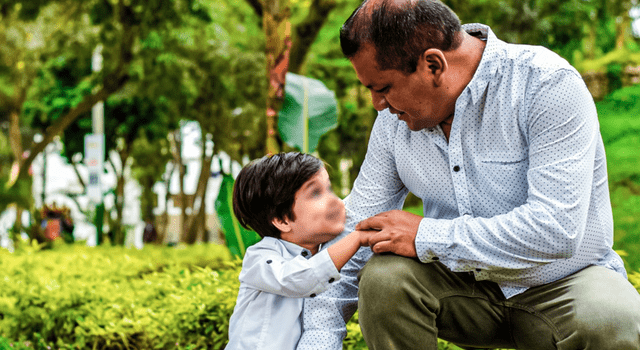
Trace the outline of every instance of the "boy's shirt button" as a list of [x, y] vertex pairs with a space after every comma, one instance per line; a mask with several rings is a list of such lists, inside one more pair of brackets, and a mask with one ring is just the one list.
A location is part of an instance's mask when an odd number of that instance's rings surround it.
[[272, 260], [267, 260], [266, 262], [267, 264], [271, 264], [272, 262]]
[[331, 283], [332, 283], [336, 280], [334, 278], [330, 278], [328, 282]]
[[301, 254], [304, 258], [305, 257], [308, 255], [308, 252], [306, 251], [302, 251]]
[[312, 298], [316, 297], [316, 294], [314, 293], [309, 296]]

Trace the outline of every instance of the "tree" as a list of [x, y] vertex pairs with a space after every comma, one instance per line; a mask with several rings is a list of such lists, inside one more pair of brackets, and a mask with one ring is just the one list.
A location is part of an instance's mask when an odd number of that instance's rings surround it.
[[[28, 178], [27, 170], [35, 158], [54, 137], [60, 134], [77, 119], [88, 112], [97, 101], [105, 100], [128, 82], [143, 80], [144, 57], [155, 48], [145, 44], [153, 41], [154, 33], [167, 33], [191, 18], [206, 22], [211, 18], [195, 0], [145, 1], [96, 0], [81, 2], [65, 0], [51, 0], [35, 2], [10, 1], [3, 4], [1, 8], [4, 39], [0, 61], [4, 63], [0, 70], [0, 102], [4, 109], [13, 110], [12, 119], [21, 122], [20, 118], [35, 119], [44, 132], [42, 141], [31, 145], [26, 159], [22, 160], [16, 183]], [[99, 44], [104, 47], [104, 66], [101, 72], [93, 73], [88, 68], [92, 51]], [[69, 66], [69, 62], [77, 63], [72, 70], [74, 76], [63, 79], [55, 70]], [[152, 64], [161, 64], [162, 57], [153, 59]], [[19, 142], [11, 142], [17, 155]], [[30, 40], [34, 32], [39, 40]], [[17, 68], [10, 65], [19, 62]], [[12, 126], [12, 130], [20, 129]]]
[[[247, 52], [239, 49], [238, 44], [230, 40], [226, 41], [220, 39], [231, 38], [209, 28], [192, 30], [194, 41], [201, 44], [183, 48], [182, 56], [189, 59], [186, 71], [187, 80], [194, 93], [186, 101], [178, 101], [179, 105], [184, 105], [182, 116], [187, 119], [194, 120], [200, 125], [201, 169], [193, 203], [187, 203], [181, 189], [183, 225], [182, 240], [188, 243], [194, 243], [198, 235], [197, 229], [205, 226], [197, 219], [204, 220], [204, 202], [208, 181], [211, 176], [210, 169], [214, 154], [224, 151], [239, 162], [247, 153], [254, 155], [263, 150], [264, 144], [256, 138], [264, 123], [262, 118], [258, 118], [259, 113], [264, 110], [260, 102], [265, 100], [261, 93], [266, 84], [260, 78], [264, 60], [264, 56], [251, 51]], [[185, 214], [187, 206], [192, 207], [192, 215]], [[182, 164], [178, 154], [176, 164]], [[181, 182], [184, 175], [180, 175]]]
[[[165, 140], [171, 126], [165, 103], [135, 96], [131, 97], [121, 94], [115, 94], [106, 100], [105, 109], [105, 148], [111, 156], [107, 156], [107, 162], [116, 174], [115, 203], [113, 214], [108, 216], [111, 232], [113, 239], [112, 243], [122, 245], [125, 241], [125, 233], [122, 224], [124, 204], [126, 195], [124, 190], [128, 172], [132, 168], [134, 145], [137, 140], [156, 143]], [[75, 154], [84, 152], [84, 135], [91, 132], [91, 116], [85, 116], [65, 130], [65, 156], [71, 160]], [[115, 154], [117, 159], [112, 158]]]
[[[27, 128], [29, 120], [21, 120], [24, 116], [23, 108], [38, 90], [35, 86], [41, 77], [41, 73], [54, 62], [58, 50], [75, 46], [88, 39], [84, 36], [92, 27], [85, 21], [69, 21], [79, 10], [79, 6], [69, 3], [68, 11], [63, 11], [51, 1], [46, 1], [23, 3], [19, 1], [5, 1], [0, 8], [2, 18], [0, 22], [0, 110], [4, 110], [9, 117], [9, 138], [15, 166], [20, 170], [13, 175], [8, 184], [7, 193], [21, 193], [28, 198], [22, 198], [21, 203], [17, 208], [15, 231], [21, 231], [21, 213], [22, 207], [31, 205], [30, 193], [19, 189], [30, 188], [29, 168], [36, 155], [51, 141], [65, 121], [53, 126], [50, 133], [44, 136], [44, 140], [30, 149], [26, 159], [22, 156], [26, 146], [32, 142], [32, 135]], [[114, 77], [113, 81], [97, 92], [96, 96], [104, 95], [118, 79]], [[77, 105], [88, 105], [95, 96], [89, 96], [74, 103]], [[81, 35], [74, 37], [72, 33]]]

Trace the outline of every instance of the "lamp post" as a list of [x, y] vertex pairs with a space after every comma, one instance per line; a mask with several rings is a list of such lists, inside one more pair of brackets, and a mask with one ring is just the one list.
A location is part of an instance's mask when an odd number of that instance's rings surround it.
[[[87, 194], [90, 200], [90, 204], [95, 210], [95, 214], [94, 223], [96, 227], [96, 245], [102, 244], [102, 236], [104, 207], [101, 183], [101, 179], [103, 171], [103, 164], [105, 151], [104, 148], [104, 102], [99, 100], [92, 108], [92, 129], [93, 133], [85, 135], [85, 159], [89, 172], [89, 180], [87, 183]], [[94, 51], [92, 57], [92, 71], [95, 73], [102, 71], [102, 45], [98, 45]]]

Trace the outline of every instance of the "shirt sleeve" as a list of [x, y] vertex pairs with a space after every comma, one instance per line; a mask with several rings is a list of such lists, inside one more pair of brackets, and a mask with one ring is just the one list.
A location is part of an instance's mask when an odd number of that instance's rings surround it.
[[261, 251], [252, 253], [248, 250], [245, 256], [240, 277], [240, 281], [258, 290], [270, 293], [293, 298], [306, 297], [319, 294], [327, 290], [333, 282], [339, 280], [341, 276], [326, 250], [320, 252], [308, 259], [301, 255], [291, 259], [285, 259], [276, 252], [263, 249]]
[[[337, 241], [353, 230], [359, 221], [382, 212], [395, 209], [401, 209], [408, 192], [398, 176], [391, 147], [396, 125], [393, 121], [394, 117], [384, 110], [379, 115], [372, 129], [366, 156], [351, 193], [344, 199], [347, 212], [347, 220], [343, 234], [335, 239], [330, 244]], [[342, 279], [326, 292], [315, 297], [305, 299], [303, 318], [303, 333], [297, 349], [309, 350], [330, 349], [337, 350], [342, 349], [342, 341], [347, 334], [346, 324], [355, 312], [357, 308], [358, 281], [357, 276], [360, 270], [372, 255], [370, 247], [361, 247], [355, 255], [341, 270]]]
[[594, 168], [596, 148], [601, 141], [595, 105], [585, 85], [575, 71], [562, 69], [543, 77], [533, 94], [526, 118], [526, 132], [529, 146], [527, 180], [528, 191], [526, 203], [504, 214], [488, 218], [465, 215], [452, 220], [425, 218], [421, 222], [416, 240], [416, 246], [419, 258], [424, 262], [439, 260], [454, 271], [476, 271], [480, 273], [496, 271], [510, 271], [499, 277], [495, 275], [485, 275], [493, 280], [520, 278], [517, 271], [571, 257], [576, 253], [584, 236], [594, 179]]

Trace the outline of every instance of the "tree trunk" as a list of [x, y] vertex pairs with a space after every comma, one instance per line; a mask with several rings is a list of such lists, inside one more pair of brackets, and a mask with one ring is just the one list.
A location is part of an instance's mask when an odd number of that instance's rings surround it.
[[211, 175], [211, 167], [213, 155], [207, 155], [206, 144], [204, 136], [204, 132], [202, 132], [202, 146], [201, 169], [196, 190], [194, 197], [194, 201], [191, 214], [188, 218], [186, 222], [184, 222], [185, 236], [184, 242], [188, 244], [194, 244], [197, 240], [198, 234], [203, 227], [201, 222], [201, 218], [204, 213], [206, 191], [209, 179]]
[[268, 87], [266, 117], [267, 124], [266, 147], [266, 153], [271, 154], [279, 152], [279, 139], [277, 129], [277, 117], [285, 95], [285, 79], [288, 68], [289, 60], [289, 55], [291, 48], [291, 29], [289, 20], [290, 12], [288, 0], [265, 0], [263, 8], [263, 23], [266, 41], [266, 59], [267, 63], [266, 67], [268, 80], [269, 82]]
[[110, 157], [107, 157], [108, 161], [112, 168], [116, 177], [116, 188], [114, 193], [115, 197], [114, 203], [115, 209], [115, 219], [110, 215], [106, 215], [109, 223], [112, 240], [112, 245], [124, 245], [126, 237], [123, 224], [123, 213], [125, 197], [124, 186], [125, 188], [125, 171], [126, 163], [128, 160], [128, 152], [123, 151], [119, 152], [118, 151], [121, 164], [121, 168], [117, 169], [116, 165]]
[[[165, 180], [165, 189], [166, 187], [165, 195], [163, 199], [165, 209], [161, 215], [157, 223], [157, 230], [158, 236], [157, 243], [163, 244], [165, 241], [167, 233], [168, 221], [168, 203], [170, 196], [170, 188], [171, 180], [174, 168], [170, 168], [168, 172], [168, 176]], [[170, 166], [174, 162], [169, 162]]]
[[184, 189], [185, 166], [183, 163], [181, 151], [182, 149], [182, 140], [181, 129], [174, 131], [172, 152], [173, 151], [174, 162], [178, 169], [179, 193], [178, 195], [180, 199], [180, 222], [178, 236], [180, 241], [183, 241], [185, 238], [185, 225], [184, 225], [187, 220], [186, 207], [187, 209], [187, 198], [185, 194]]
[[[311, 46], [317, 37], [318, 33], [326, 22], [330, 13], [337, 5], [336, 0], [312, 0], [307, 17], [300, 23], [296, 27], [293, 33], [292, 44], [289, 67], [288, 71], [296, 73], [300, 72]], [[264, 18], [263, 1], [257, 0], [246, 0], [259, 18]], [[264, 19], [262, 23], [264, 28]]]
[[[121, 167], [119, 173], [116, 171], [117, 182], [116, 183], [115, 200], [116, 218], [114, 230], [114, 240], [117, 245], [124, 245], [126, 238], [126, 233], [123, 224], [123, 212], [125, 200], [125, 193], [124, 189], [125, 185], [125, 170], [128, 159], [128, 152], [123, 150], [118, 153], [120, 157]], [[113, 167], [113, 162], [111, 162]]]
[[[9, 116], [10, 120], [10, 125], [9, 140], [14, 158], [14, 163], [20, 168], [23, 159], [22, 154], [23, 154], [22, 137], [20, 130], [19, 110], [12, 109]], [[20, 233], [22, 230], [22, 214], [23, 208], [16, 204], [15, 208], [16, 212], [16, 218], [14, 222], [13, 230], [11, 230], [11, 238], [14, 244], [14, 247], [18, 245], [20, 240]]]

